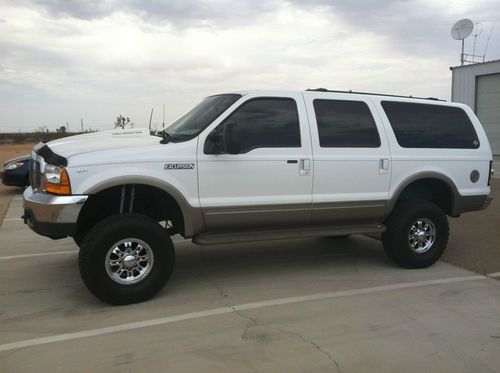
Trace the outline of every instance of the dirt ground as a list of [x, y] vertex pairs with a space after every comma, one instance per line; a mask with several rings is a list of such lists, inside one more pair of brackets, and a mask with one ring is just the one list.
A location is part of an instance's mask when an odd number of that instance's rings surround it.
[[[3, 167], [4, 161], [20, 156], [30, 154], [32, 149], [35, 144], [10, 144], [8, 145], [0, 145], [0, 167]], [[6, 186], [0, 183], [0, 226], [12, 199], [15, 195], [19, 193], [20, 188]]]
[[482, 274], [494, 273], [500, 271], [500, 178], [492, 178], [492, 192], [494, 197], [492, 203], [486, 210], [475, 212], [467, 213], [458, 218], [450, 218], [450, 237], [448, 246], [442, 259], [447, 262]]

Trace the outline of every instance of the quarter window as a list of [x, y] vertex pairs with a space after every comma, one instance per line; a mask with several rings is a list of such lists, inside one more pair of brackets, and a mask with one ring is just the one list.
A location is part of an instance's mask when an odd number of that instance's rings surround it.
[[390, 101], [383, 101], [382, 106], [388, 118], [398, 142], [401, 147], [408, 148], [451, 148], [474, 149], [479, 147], [479, 141], [474, 128], [468, 116], [464, 110], [458, 107], [430, 104], [426, 104]]
[[313, 102], [318, 129], [320, 146], [325, 147], [375, 148], [380, 146], [380, 139], [375, 122], [369, 108], [365, 102], [359, 101], [317, 99]]

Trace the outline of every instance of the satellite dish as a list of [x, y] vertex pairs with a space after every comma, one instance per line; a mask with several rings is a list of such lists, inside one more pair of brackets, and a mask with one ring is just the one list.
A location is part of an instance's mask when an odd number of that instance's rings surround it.
[[463, 40], [469, 36], [472, 32], [474, 28], [474, 23], [469, 19], [461, 19], [455, 23], [451, 29], [451, 36], [456, 40]]

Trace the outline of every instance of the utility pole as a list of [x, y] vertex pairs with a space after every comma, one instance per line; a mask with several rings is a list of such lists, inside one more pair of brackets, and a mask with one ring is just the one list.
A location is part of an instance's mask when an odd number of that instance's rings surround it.
[[84, 132], [83, 127], [83, 118], [81, 118], [81, 132], [83, 133]]
[[151, 111], [149, 123], [149, 131], [151, 131], [151, 126], [153, 113], [153, 109], [152, 107]]
[[165, 114], [165, 106], [163, 103], [163, 113], [162, 126], [162, 130], [166, 129], [165, 128], [165, 122], [164, 118]]

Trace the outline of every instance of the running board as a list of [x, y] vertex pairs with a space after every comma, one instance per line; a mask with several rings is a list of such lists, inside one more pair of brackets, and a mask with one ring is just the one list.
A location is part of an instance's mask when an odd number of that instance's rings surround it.
[[197, 235], [193, 237], [192, 242], [199, 245], [229, 244], [246, 242], [300, 238], [310, 237], [331, 236], [338, 236], [356, 234], [381, 233], [385, 231], [385, 225], [377, 223], [360, 225], [324, 226], [287, 228], [268, 230], [227, 231], [218, 231], [203, 233]]

